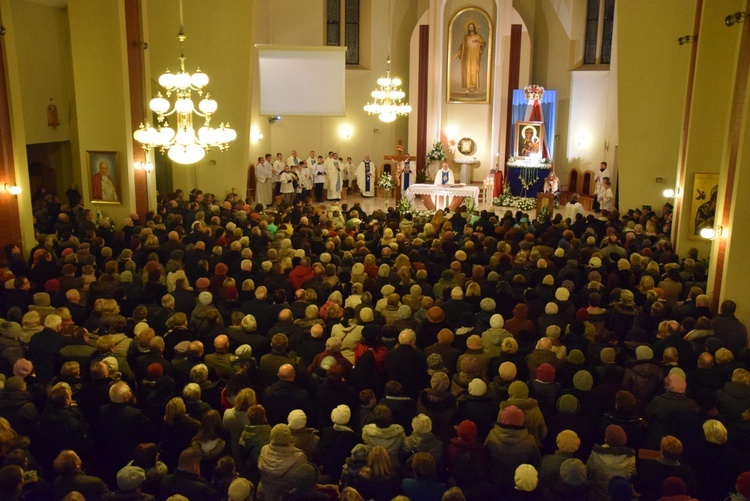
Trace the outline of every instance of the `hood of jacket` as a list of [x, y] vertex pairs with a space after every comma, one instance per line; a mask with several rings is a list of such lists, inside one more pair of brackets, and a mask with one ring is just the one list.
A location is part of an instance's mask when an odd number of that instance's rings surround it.
[[274, 478], [279, 478], [285, 476], [290, 470], [296, 466], [299, 458], [305, 454], [300, 450], [293, 446], [284, 446], [268, 444], [264, 446], [258, 460], [258, 467], [268, 476]]
[[527, 320], [528, 318], [529, 309], [527, 305], [523, 303], [519, 303], [512, 309], [513, 317], [519, 320]]
[[725, 383], [723, 390], [730, 396], [734, 398], [741, 399], [750, 399], [750, 385], [742, 384], [744, 383], [732, 382], [731, 381]]
[[439, 412], [444, 411], [455, 406], [455, 398], [450, 391], [443, 392], [439, 392], [429, 388], [420, 393], [419, 398], [420, 403], [430, 412]]
[[530, 432], [523, 426], [519, 427], [496, 424], [492, 431], [496, 438], [502, 443], [508, 445], [516, 445], [528, 438]]
[[539, 408], [537, 400], [529, 397], [525, 398], [511, 397], [506, 402], [508, 403], [504, 406], [501, 407], [504, 408], [510, 405], [514, 405], [520, 409], [525, 413], [534, 410], [535, 408]]
[[615, 470], [620, 471], [627, 470], [634, 457], [634, 450], [627, 447], [611, 447], [595, 445], [592, 451], [590, 460], [594, 460], [599, 461], [602, 465], [611, 470]]
[[362, 430], [363, 434], [367, 436], [371, 439], [390, 441], [396, 439], [404, 434], [404, 430], [402, 426], [397, 424], [393, 424], [386, 428], [379, 428], [373, 422], [364, 426]]
[[9, 393], [5, 392], [0, 392], [0, 409], [6, 410], [20, 407], [28, 403], [33, 403], [31, 392], [25, 391], [23, 392], [13, 392]]

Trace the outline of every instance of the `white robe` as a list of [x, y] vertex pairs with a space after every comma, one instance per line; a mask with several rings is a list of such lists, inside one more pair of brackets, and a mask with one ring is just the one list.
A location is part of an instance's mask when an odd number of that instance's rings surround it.
[[357, 166], [356, 171], [357, 185], [361, 192], [362, 196], [368, 197], [372, 197], [376, 195], [377, 172], [377, 168], [374, 162], [370, 161], [369, 164], [370, 183], [369, 190], [366, 189], [365, 166], [365, 162], [363, 161]]
[[272, 195], [273, 191], [272, 178], [272, 174], [270, 164], [264, 162], [264, 164], [259, 164], [255, 166], [256, 187], [256, 191], [255, 195], [256, 203], [261, 204], [265, 207], [273, 203], [273, 199]]
[[341, 170], [342, 163], [341, 160], [330, 158], [326, 163], [327, 200], [340, 199], [341, 197], [341, 193], [343, 186], [343, 178]]
[[[603, 178], [606, 177], [610, 178], [610, 182], [612, 181], [610, 168], [608, 167], [602, 171], [598, 171], [595, 175], [595, 194], [599, 199], [603, 193], [605, 189], [603, 183]], [[575, 186], [574, 189], [575, 192]]]
[[449, 168], [447, 172], [448, 176], [447, 182], [443, 182], [443, 174], [444, 172], [442, 168], [438, 170], [435, 176], [434, 185], [454, 185], [455, 183], [454, 175], [453, 170]]

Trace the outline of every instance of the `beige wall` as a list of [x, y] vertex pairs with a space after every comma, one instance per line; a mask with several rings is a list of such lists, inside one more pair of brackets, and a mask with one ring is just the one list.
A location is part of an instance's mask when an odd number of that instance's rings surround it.
[[101, 209], [119, 225], [126, 216], [135, 210], [132, 150], [132, 126], [129, 112], [130, 108], [125, 35], [124, 6], [117, 0], [81, 0], [70, 3], [68, 8], [70, 27], [74, 85], [76, 96], [76, 111], [77, 121], [73, 123], [77, 131], [77, 139], [74, 143], [73, 156], [80, 164], [83, 175], [81, 186], [85, 205], [93, 207], [89, 199], [91, 175], [88, 168], [87, 151], [112, 151], [119, 152], [120, 195], [123, 203], [114, 205], [101, 205]]
[[[618, 2], [616, 14], [620, 40], [628, 40], [618, 45], [618, 75], [620, 206], [630, 208], [648, 204], [660, 209], [665, 200], [661, 192], [668, 186], [674, 186], [676, 178], [680, 133], [682, 125], [690, 47], [676, 44], [677, 38], [692, 31], [695, 1], [667, 0], [656, 2], [645, 0], [631, 0], [626, 2]], [[665, 179], [663, 184], [656, 183], [657, 176]]]

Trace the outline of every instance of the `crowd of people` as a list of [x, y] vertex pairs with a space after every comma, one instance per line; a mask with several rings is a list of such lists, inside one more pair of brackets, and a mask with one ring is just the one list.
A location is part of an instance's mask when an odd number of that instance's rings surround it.
[[92, 211], [43, 201], [34, 207], [38, 244], [25, 257], [19, 245], [8, 245], [0, 265], [0, 500], [301, 500], [336, 499], [487, 500], [698, 500], [750, 499], [750, 379], [747, 329], [735, 316], [736, 303], [726, 299], [715, 313], [706, 292], [706, 266], [693, 248], [681, 259], [660, 231], [669, 214], [609, 211], [539, 220], [521, 212], [445, 212], [401, 214], [392, 209], [367, 214], [359, 204], [312, 205], [310, 198], [250, 206], [231, 193], [222, 201], [207, 193], [176, 191], [159, 202], [160, 211], [133, 215], [116, 228], [105, 218], [96, 225]]

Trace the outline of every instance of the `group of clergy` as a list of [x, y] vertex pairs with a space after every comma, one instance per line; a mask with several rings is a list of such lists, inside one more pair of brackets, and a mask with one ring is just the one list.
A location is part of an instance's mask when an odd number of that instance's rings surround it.
[[[303, 160], [298, 158], [296, 150], [293, 150], [290, 156], [284, 161], [282, 153], [277, 153], [275, 161], [269, 153], [259, 158], [255, 167], [256, 189], [256, 202], [266, 207], [273, 205], [275, 195], [289, 193], [288, 187], [281, 187], [282, 179], [286, 184], [290, 178], [296, 177], [295, 193], [303, 195], [313, 190], [317, 202], [323, 201], [324, 193], [327, 200], [340, 200], [344, 189], [354, 187], [354, 181], [363, 197], [374, 197], [380, 175], [377, 165], [371, 160], [370, 155], [365, 155], [362, 161], [354, 168], [350, 156], [344, 161], [339, 157], [337, 152], [329, 152], [325, 160], [322, 155], [316, 156], [314, 151], [310, 151], [309, 157]], [[404, 194], [409, 187], [416, 182], [416, 165], [407, 153], [404, 160], [393, 160], [396, 165], [396, 184]]]

